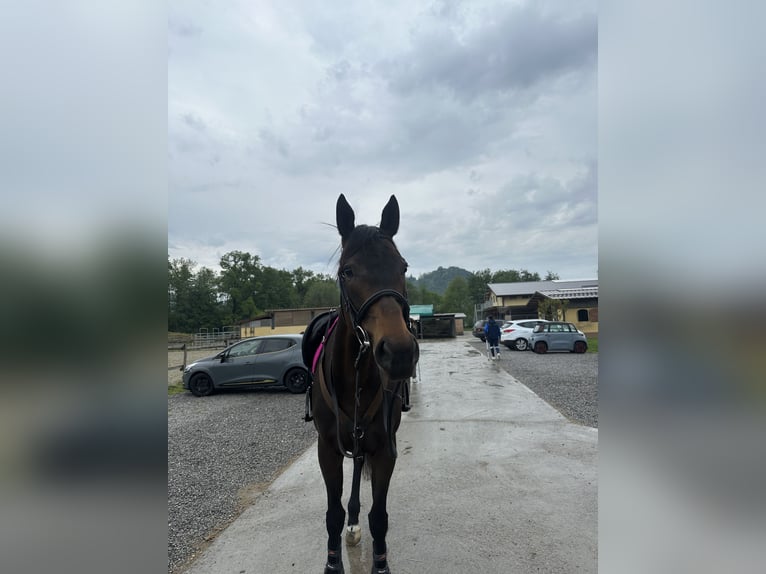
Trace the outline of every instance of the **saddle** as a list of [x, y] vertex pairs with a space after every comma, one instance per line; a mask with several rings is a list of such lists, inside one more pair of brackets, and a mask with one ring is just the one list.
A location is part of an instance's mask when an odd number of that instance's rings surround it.
[[302, 339], [302, 355], [303, 361], [308, 370], [313, 377], [316, 366], [315, 361], [325, 336], [329, 334], [328, 332], [332, 324], [339, 315], [338, 309], [337, 310], [326, 311], [314, 317], [305, 330]]

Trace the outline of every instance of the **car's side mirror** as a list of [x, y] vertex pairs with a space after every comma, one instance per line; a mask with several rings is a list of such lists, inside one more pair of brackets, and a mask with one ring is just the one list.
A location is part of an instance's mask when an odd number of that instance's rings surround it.
[[228, 353], [224, 353], [221, 355], [221, 359], [220, 362], [222, 363], [226, 362], [228, 355]]

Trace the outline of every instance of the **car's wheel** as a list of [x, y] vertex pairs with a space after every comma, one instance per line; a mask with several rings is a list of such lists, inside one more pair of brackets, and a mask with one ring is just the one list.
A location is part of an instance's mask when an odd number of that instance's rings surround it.
[[189, 383], [189, 389], [195, 396], [200, 397], [207, 396], [213, 393], [214, 389], [212, 380], [206, 373], [198, 373], [192, 377]]
[[548, 348], [546, 343], [541, 341], [539, 341], [534, 345], [534, 349], [533, 349], [535, 353], [544, 354], [547, 352]]
[[518, 338], [515, 342], [514, 346], [516, 350], [520, 351], [524, 351], [528, 349], [528, 343], [526, 339], [522, 338]]
[[308, 373], [306, 370], [299, 368], [294, 368], [287, 372], [284, 379], [285, 386], [291, 393], [300, 393], [305, 392], [308, 386]]
[[587, 345], [585, 342], [581, 341], [576, 341], [574, 344], [574, 352], [577, 353], [585, 353], [587, 349]]

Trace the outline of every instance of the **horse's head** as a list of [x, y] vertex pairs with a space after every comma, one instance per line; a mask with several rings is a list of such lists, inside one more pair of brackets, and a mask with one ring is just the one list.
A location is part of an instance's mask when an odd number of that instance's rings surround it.
[[399, 380], [408, 378], [413, 374], [419, 355], [417, 342], [408, 327], [409, 319], [409, 307], [406, 297], [406, 275], [407, 264], [392, 240], [399, 228], [399, 207], [396, 198], [392, 196], [383, 210], [380, 227], [363, 225], [355, 226], [353, 210], [341, 193], [336, 206], [337, 227], [342, 239], [342, 251], [339, 264], [338, 276], [344, 305], [355, 329], [360, 326], [364, 332], [358, 331], [362, 336], [368, 333], [375, 361], [387, 380]]

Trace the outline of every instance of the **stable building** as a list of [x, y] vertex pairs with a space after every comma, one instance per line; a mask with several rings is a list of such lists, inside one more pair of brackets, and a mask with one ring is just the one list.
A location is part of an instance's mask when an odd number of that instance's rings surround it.
[[280, 309], [268, 310], [263, 314], [247, 320], [240, 322], [240, 332], [242, 338], [257, 336], [279, 334], [302, 334], [313, 318], [322, 313], [333, 309], [336, 307], [314, 307], [312, 308]]
[[598, 334], [598, 279], [586, 280], [557, 280], [509, 283], [489, 283], [485, 302], [477, 306], [475, 312], [477, 320], [485, 318], [491, 315], [500, 320], [515, 320], [540, 318], [541, 304], [545, 299], [564, 303], [564, 320], [575, 324], [578, 329], [589, 335]]

